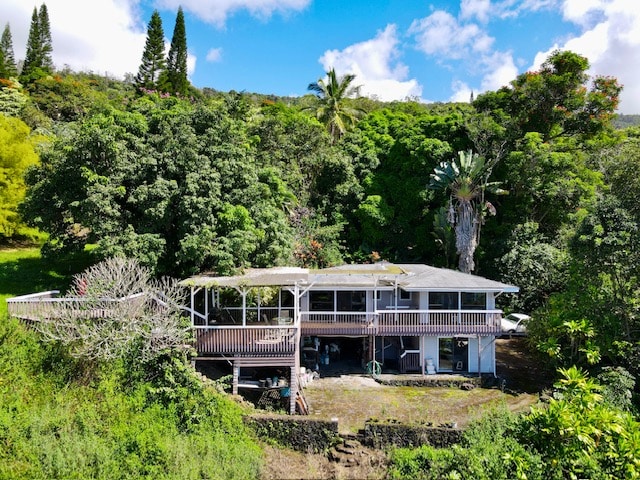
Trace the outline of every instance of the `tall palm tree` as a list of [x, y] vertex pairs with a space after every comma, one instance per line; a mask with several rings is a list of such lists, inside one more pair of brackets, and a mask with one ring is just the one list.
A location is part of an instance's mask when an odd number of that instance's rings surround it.
[[319, 121], [325, 124], [332, 138], [333, 142], [337, 141], [348, 129], [356, 123], [358, 118], [365, 112], [362, 109], [354, 108], [348, 105], [346, 99], [350, 97], [358, 97], [360, 86], [351, 85], [355, 78], [355, 74], [346, 74], [338, 78], [334, 68], [325, 73], [328, 73], [326, 79], [321, 79], [308, 85], [308, 90], [313, 92], [319, 100], [318, 105], [310, 108], [316, 108], [316, 116]]
[[500, 182], [487, 182], [497, 160], [486, 162], [484, 158], [470, 151], [458, 151], [458, 159], [442, 162], [434, 170], [430, 177], [429, 189], [449, 191], [448, 220], [455, 229], [456, 249], [459, 256], [459, 270], [466, 273], [470, 273], [475, 269], [474, 254], [480, 239], [480, 228], [487, 214], [495, 215], [495, 209], [491, 203], [484, 200], [485, 190], [497, 194], [504, 194], [508, 192], [499, 188]]

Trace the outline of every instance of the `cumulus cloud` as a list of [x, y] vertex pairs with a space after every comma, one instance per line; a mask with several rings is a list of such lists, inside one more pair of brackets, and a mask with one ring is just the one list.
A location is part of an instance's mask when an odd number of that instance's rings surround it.
[[[467, 69], [481, 76], [480, 84], [475, 90], [475, 94], [490, 90], [494, 90], [506, 85], [517, 76], [518, 72], [511, 52], [493, 50], [494, 40], [487, 32], [485, 28], [469, 20], [475, 18], [488, 22], [490, 13], [496, 14], [490, 2], [467, 0], [462, 2], [460, 18], [456, 18], [447, 12], [438, 10], [426, 17], [413, 22], [408, 33], [414, 36], [417, 49], [446, 65], [461, 64]], [[468, 101], [474, 89], [465, 81], [453, 79], [451, 101]]]
[[408, 79], [408, 67], [397, 60], [399, 55], [398, 46], [397, 29], [395, 25], [388, 25], [384, 30], [379, 32], [375, 38], [351, 45], [342, 50], [327, 50], [319, 60], [326, 72], [333, 68], [339, 76], [350, 72], [356, 75], [355, 84], [361, 86], [361, 94], [385, 101], [402, 100], [408, 97], [420, 97], [422, 93], [422, 86], [414, 79]]
[[531, 68], [536, 70], [554, 49], [570, 50], [589, 58], [591, 75], [613, 76], [625, 87], [620, 97], [619, 112], [633, 114], [640, 113], [640, 53], [640, 12], [635, 1], [631, 0], [565, 0], [562, 7], [562, 12], [564, 19], [582, 27], [580, 35], [569, 39], [561, 44], [557, 44], [547, 51], [537, 53]]
[[462, 0], [460, 4], [460, 15], [461, 19], [476, 18], [481, 22], [487, 22], [493, 10], [492, 5], [490, 0]]
[[158, 0], [157, 3], [160, 8], [165, 8], [175, 10], [181, 5], [185, 12], [188, 11], [198, 17], [205, 22], [215, 25], [218, 27], [223, 27], [229, 15], [243, 9], [248, 11], [253, 15], [259, 18], [268, 18], [275, 13], [286, 14], [292, 11], [303, 11], [311, 2], [311, 0]]
[[[93, 0], [89, 3], [85, 0], [46, 0], [51, 27], [53, 50], [53, 61], [58, 68], [68, 66], [75, 70], [93, 71], [121, 77], [126, 73], [135, 73], [139, 65], [146, 38], [146, 23], [140, 18], [139, 13], [131, 3], [121, 0]], [[16, 59], [24, 58], [34, 4], [20, 0], [3, 0], [0, 4], [0, 18], [8, 22], [10, 26]]]
[[462, 23], [446, 11], [438, 10], [425, 18], [413, 21], [407, 33], [414, 36], [417, 44], [417, 48], [427, 54], [452, 59], [460, 59], [467, 55], [469, 51], [478, 52], [487, 52], [495, 40], [474, 23]]

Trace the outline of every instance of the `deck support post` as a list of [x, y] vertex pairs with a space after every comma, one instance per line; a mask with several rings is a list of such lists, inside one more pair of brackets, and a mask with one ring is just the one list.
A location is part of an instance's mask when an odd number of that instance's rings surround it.
[[290, 393], [289, 402], [289, 413], [293, 416], [296, 412], [296, 404], [297, 396], [299, 388], [298, 375], [299, 368], [295, 366], [290, 367], [290, 386], [289, 395]]
[[240, 367], [236, 365], [234, 361], [233, 368], [232, 390], [233, 395], [238, 395], [238, 389], [239, 377]]

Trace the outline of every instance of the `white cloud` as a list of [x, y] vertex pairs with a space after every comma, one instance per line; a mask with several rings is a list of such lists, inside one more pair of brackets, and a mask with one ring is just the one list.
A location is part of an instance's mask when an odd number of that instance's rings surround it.
[[484, 67], [485, 74], [482, 80], [480, 91], [496, 90], [508, 84], [518, 76], [518, 69], [514, 62], [511, 52], [501, 52], [497, 51], [490, 55], [487, 55], [482, 58], [482, 63]]
[[640, 43], [640, 12], [636, 0], [564, 0], [562, 13], [565, 19], [582, 27], [582, 33], [578, 36], [556, 45], [552, 49], [537, 54], [532, 67], [537, 69], [552, 50], [557, 48], [576, 52], [584, 56], [589, 60], [591, 67], [589, 71], [590, 75], [615, 76], [624, 87], [620, 100], [619, 111], [623, 113], [636, 114], [640, 113]]
[[451, 102], [469, 102], [471, 98], [472, 93], [476, 94], [470, 86], [466, 83], [459, 80], [455, 80], [452, 84], [452, 91], [454, 92], [450, 99]]
[[488, 21], [493, 10], [492, 5], [490, 0], [462, 0], [460, 4], [460, 18], [465, 19], [476, 17], [479, 21], [484, 23]]
[[349, 46], [343, 50], [327, 50], [319, 60], [326, 72], [333, 67], [338, 75], [352, 73], [356, 75], [355, 84], [361, 86], [361, 94], [374, 97], [384, 101], [402, 100], [408, 97], [420, 97], [422, 93], [422, 86], [414, 79], [407, 80], [408, 72], [407, 66], [396, 61], [399, 54], [397, 47], [398, 42], [395, 25], [388, 25], [384, 31], [379, 32], [375, 38]]
[[[46, 4], [51, 26], [54, 64], [59, 68], [67, 65], [75, 70], [86, 70], [118, 76], [137, 72], [146, 38], [146, 23], [141, 21], [138, 12], [130, 2], [118, 0], [47, 0]], [[0, 18], [9, 21], [16, 59], [24, 59], [27, 40], [34, 4], [20, 0], [3, 0], [0, 4]]]
[[228, 16], [240, 10], [246, 9], [253, 15], [259, 18], [268, 18], [275, 13], [286, 14], [292, 11], [303, 11], [311, 2], [311, 0], [157, 0], [157, 5], [161, 8], [165, 8], [175, 10], [181, 5], [185, 12], [188, 11], [198, 17], [205, 22], [213, 24], [220, 28], [224, 26]]
[[209, 62], [217, 62], [221, 61], [222, 57], [222, 48], [212, 48], [207, 52], [206, 59]]
[[476, 24], [465, 20], [474, 17], [488, 22], [490, 13], [496, 14], [504, 10], [504, 6], [495, 6], [487, 1], [464, 0], [461, 4], [461, 14], [459, 19], [442, 10], [436, 11], [427, 17], [413, 22], [408, 33], [414, 36], [418, 50], [436, 58], [439, 62], [449, 65], [453, 63], [461, 64], [467, 69], [482, 77], [479, 86], [474, 89], [465, 81], [455, 79], [452, 84], [452, 101], [469, 101], [472, 92], [479, 93], [489, 90], [494, 90], [506, 85], [516, 77], [518, 72], [511, 52], [493, 50], [494, 39], [482, 28]]
[[413, 21], [409, 29], [408, 33], [415, 36], [418, 49], [429, 55], [433, 55], [453, 59], [459, 59], [469, 55], [469, 52], [485, 52], [490, 50], [494, 40], [475, 24], [471, 23], [462, 23], [446, 11], [438, 10], [425, 18]]

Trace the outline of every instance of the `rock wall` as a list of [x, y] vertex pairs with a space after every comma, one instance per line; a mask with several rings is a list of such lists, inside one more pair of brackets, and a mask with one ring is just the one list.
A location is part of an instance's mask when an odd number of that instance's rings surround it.
[[338, 427], [338, 421], [324, 421], [311, 419], [307, 417], [293, 416], [254, 415], [245, 417], [245, 423], [253, 429], [260, 438], [275, 440], [280, 444], [294, 450], [309, 453], [323, 453], [339, 442]]
[[[339, 443], [341, 439], [338, 433], [338, 421], [326, 421], [297, 416], [254, 415], [245, 417], [245, 423], [256, 432], [260, 438], [273, 440], [286, 447], [306, 453], [324, 453]], [[364, 428], [357, 436], [357, 440], [363, 445], [371, 448], [382, 449], [389, 446], [402, 447], [414, 447], [422, 445], [429, 445], [440, 448], [451, 446], [461, 441], [463, 430], [450, 426], [409, 425], [396, 422], [380, 422], [372, 420], [366, 422]]]
[[449, 447], [460, 442], [462, 438], [463, 430], [453, 427], [439, 427], [416, 425], [410, 425], [393, 422], [385, 422], [367, 421], [362, 432], [361, 444], [374, 448], [384, 448], [389, 446], [402, 447], [416, 447], [422, 445], [429, 445], [440, 448]]

